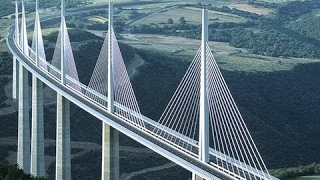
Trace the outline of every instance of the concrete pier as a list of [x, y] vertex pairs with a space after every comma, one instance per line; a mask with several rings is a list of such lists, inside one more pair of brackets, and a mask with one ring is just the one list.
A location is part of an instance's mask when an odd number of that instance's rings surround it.
[[[13, 56], [13, 69], [12, 90], [12, 94], [13, 102], [18, 102], [19, 82], [19, 63], [15, 56], [14, 58]], [[16, 40], [17, 44], [20, 44], [20, 39], [19, 33], [20, 35], [18, 28], [19, 30], [19, 26], [18, 9], [18, 1], [16, 0], [15, 3], [15, 42]]]
[[199, 176], [194, 173], [192, 173], [192, 180], [203, 180], [203, 178]]
[[43, 100], [43, 82], [42, 82], [34, 76], [33, 75], [32, 90], [32, 118], [31, 139], [31, 174], [32, 174], [38, 177], [45, 177], [45, 167], [44, 146], [44, 133]]
[[59, 94], [57, 94], [57, 116], [56, 143], [56, 180], [71, 180], [71, 170], [70, 139], [70, 102], [66, 98]]
[[19, 90], [18, 116], [18, 141], [17, 160], [18, 167], [23, 169], [25, 173], [30, 173], [30, 136], [29, 113], [28, 82], [28, 72], [20, 63], [19, 68], [19, 87], [21, 87]]
[[[13, 56], [13, 68], [12, 85], [12, 94], [13, 102], [18, 102], [19, 94], [19, 61], [15, 58], [17, 57]], [[15, 25], [15, 39], [18, 45], [19, 44], [20, 44], [19, 28], [18, 21], [18, 4], [16, 0], [16, 11], [15, 16], [16, 14]]]
[[[71, 159], [70, 138], [70, 101], [61, 95], [62, 94], [57, 93], [57, 113], [56, 146], [56, 180], [71, 180]], [[61, 0], [61, 27], [60, 31], [61, 35], [61, 65], [60, 70], [61, 80], [61, 84], [66, 85], [66, 72], [65, 41], [65, 33], [66, 29], [64, 28], [65, 24], [65, 0]]]
[[12, 94], [13, 102], [18, 102], [18, 98], [19, 94], [18, 96], [19, 88], [19, 64], [18, 60], [14, 57], [13, 58], [13, 71], [12, 88]]
[[[18, 106], [18, 142], [17, 159], [17, 163], [19, 167], [23, 169], [25, 173], [30, 173], [30, 133], [29, 110], [29, 100], [28, 95], [29, 97], [28, 80], [28, 73], [27, 68], [26, 70], [20, 62], [19, 64], [19, 92], [18, 97], [19, 95]], [[21, 28], [20, 45], [24, 54], [27, 56], [29, 56], [27, 36], [26, 23], [25, 16], [24, 1], [22, 0], [22, 11]]]
[[102, 137], [103, 135], [102, 145], [103, 149], [102, 154], [102, 180], [117, 180], [120, 178], [119, 159], [119, 132], [115, 129], [105, 123], [103, 123], [103, 132]]
[[[45, 177], [45, 168], [44, 145], [44, 131], [43, 98], [43, 82], [38, 79], [33, 74], [32, 81], [32, 118], [31, 141], [31, 174], [32, 174], [38, 177]], [[40, 23], [39, 16], [39, 0], [36, 0], [36, 18], [35, 23], [34, 30], [35, 48], [35, 52], [36, 64], [39, 68], [39, 57], [40, 59], [39, 50], [39, 40], [41, 33]]]

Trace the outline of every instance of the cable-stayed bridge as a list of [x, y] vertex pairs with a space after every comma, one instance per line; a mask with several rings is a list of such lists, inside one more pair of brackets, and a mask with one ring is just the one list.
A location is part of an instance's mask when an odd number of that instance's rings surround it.
[[[193, 173], [192, 179], [277, 179], [270, 176], [254, 142], [236, 105], [219, 69], [208, 44], [208, 15], [207, 10], [203, 9], [202, 34], [202, 39], [200, 47], [172, 98], [159, 120], [155, 121], [141, 114], [122, 57], [113, 28], [113, 4], [109, 1], [109, 20], [108, 31], [90, 81], [88, 85], [82, 84], [79, 80], [65, 21], [65, 1], [61, 0], [61, 23], [53, 58], [50, 62], [46, 60], [40, 24], [39, 9], [39, 2], [36, 0], [36, 14], [34, 24], [33, 38], [31, 48], [28, 44], [24, 5], [24, 1], [22, 0], [21, 12], [22, 14], [20, 23], [18, 17], [19, 5], [16, 0], [16, 22], [10, 29], [7, 38], [7, 44], [13, 55], [13, 97], [18, 103], [19, 110], [18, 119], [18, 141], [17, 164], [26, 172], [39, 176], [45, 176], [44, 163], [43, 112], [43, 82], [57, 92], [56, 180], [71, 180], [70, 141], [70, 101], [101, 120], [103, 125], [102, 150], [102, 179], [119, 179], [119, 131]], [[28, 84], [28, 71], [33, 74], [32, 85], [32, 113], [31, 134], [29, 129], [30, 123], [28, 113], [29, 109]]]

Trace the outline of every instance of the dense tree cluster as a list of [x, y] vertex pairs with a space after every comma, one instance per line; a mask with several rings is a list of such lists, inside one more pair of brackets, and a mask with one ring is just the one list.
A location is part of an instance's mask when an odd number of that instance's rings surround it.
[[283, 180], [285, 180], [301, 176], [319, 175], [320, 175], [320, 164], [314, 163], [304, 166], [300, 166], [296, 167], [285, 168], [270, 170], [270, 173], [275, 176]]
[[[88, 40], [101, 40], [101, 38], [85, 30], [81, 29], [74, 28], [76, 29], [71, 28], [69, 29], [68, 30], [68, 34], [71, 42], [80, 42]], [[56, 31], [54, 32], [53, 32], [44, 37], [44, 40], [46, 40], [50, 42], [51, 43], [56, 43], [57, 41], [58, 33], [60, 32]]]
[[12, 56], [7, 52], [0, 52], [0, 74], [3, 75], [11, 75], [12, 73]]
[[[0, 52], [0, 74], [3, 75], [8, 75], [12, 74], [12, 56], [7, 52]], [[0, 107], [3, 107], [7, 106], [7, 105], [3, 103], [7, 98], [5, 92], [4, 86], [8, 84], [9, 82], [9, 78], [5, 76], [1, 76], [3, 77], [0, 77]]]
[[9, 83], [9, 79], [6, 77], [0, 77], [0, 107], [5, 107], [8, 105], [4, 103], [2, 103], [6, 100], [7, 100], [6, 94], [4, 88], [4, 86], [8, 84]]
[[305, 14], [307, 15], [302, 15], [298, 20], [292, 21], [288, 23], [286, 23], [285, 27], [286, 27], [293, 30], [295, 33], [296, 34], [310, 38], [311, 41], [314, 40], [320, 39], [320, 30], [319, 32], [320, 26], [320, 16], [316, 14]]
[[19, 169], [17, 165], [11, 165], [7, 162], [0, 162], [0, 179], [7, 180], [44, 180], [44, 178], [38, 178], [33, 176], [29, 174], [26, 174], [22, 171], [24, 170]]
[[235, 8], [231, 8], [227, 6], [217, 7], [210, 4], [205, 5], [200, 3], [196, 3], [198, 4], [190, 4], [180, 5], [180, 7], [194, 7], [201, 8], [205, 7], [209, 10], [212, 10], [222, 12], [229, 13], [237, 15], [250, 19], [258, 19], [262, 17], [262, 15], [259, 15], [255, 13], [253, 13], [246, 11], [240, 10]]
[[188, 64], [185, 58], [177, 55], [171, 54], [166, 54], [156, 51], [136, 50], [136, 53], [140, 55], [145, 61], [144, 67], [139, 69], [139, 75], [135, 77], [132, 83], [142, 114], [146, 115], [146, 116], [156, 120], [160, 117], [165, 107], [168, 103], [170, 99], [182, 78], [187, 68]]
[[277, 9], [277, 20], [280, 21], [289, 21], [293, 19], [295, 19], [304, 14], [306, 14], [310, 12], [314, 9], [320, 8], [320, 2], [317, 0], [312, 0], [308, 1], [292, 1], [282, 5]]
[[273, 3], [267, 2], [256, 0], [248, 0], [248, 4], [260, 7], [267, 8], [276, 8], [280, 5], [274, 2]]
[[[77, 28], [91, 30], [102, 30], [107, 31], [108, 29], [108, 21], [104, 22], [100, 22], [90, 21], [87, 17], [91, 15], [97, 15], [103, 17], [107, 16], [106, 15], [105, 11], [94, 11], [87, 13], [73, 16], [69, 17], [68, 18], [67, 22], [67, 26], [71, 28]], [[115, 32], [120, 32], [122, 31], [125, 24], [125, 22], [122, 18], [118, 17], [117, 19], [117, 16], [114, 20], [113, 26]]]

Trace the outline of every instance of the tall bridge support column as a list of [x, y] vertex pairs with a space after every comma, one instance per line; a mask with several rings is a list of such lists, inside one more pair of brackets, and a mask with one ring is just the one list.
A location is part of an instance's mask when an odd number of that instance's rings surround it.
[[13, 56], [13, 70], [12, 87], [12, 94], [13, 102], [18, 102], [19, 92], [18, 94], [19, 90], [19, 63], [15, 56]]
[[66, 98], [59, 94], [57, 94], [57, 119], [56, 140], [56, 180], [71, 180], [71, 165], [70, 144], [70, 101], [66, 99]]
[[[25, 173], [30, 173], [30, 138], [29, 105], [28, 76], [28, 72], [20, 62], [19, 65], [19, 89], [18, 112], [18, 142], [17, 159], [17, 163], [19, 167], [23, 169]], [[25, 55], [29, 56], [27, 36], [26, 23], [25, 17], [24, 0], [21, 1], [22, 7], [21, 32], [20, 41], [20, 45]]]
[[[70, 137], [70, 101], [65, 98], [61, 94], [57, 93], [57, 119], [56, 142], [56, 180], [71, 180], [71, 158]], [[64, 28], [65, 20], [65, 0], [61, 0], [61, 48], [61, 68], [60, 66], [61, 72], [60, 71], [61, 79], [61, 84], [66, 85], [66, 74], [65, 39], [65, 33], [66, 29]]]
[[24, 68], [22, 64], [20, 64], [19, 67], [19, 91], [18, 112], [18, 140], [17, 161], [18, 167], [23, 169], [25, 173], [30, 173], [30, 136], [29, 113], [28, 82], [28, 71]]
[[32, 174], [39, 177], [45, 177], [45, 168], [44, 147], [44, 134], [43, 105], [43, 82], [36, 78], [38, 77], [33, 76], [32, 89], [32, 119], [31, 140], [31, 174]]
[[102, 134], [103, 138], [102, 143], [102, 180], [115, 180], [119, 179], [120, 175], [119, 162], [119, 133], [117, 130], [105, 123], [103, 123], [103, 130]]
[[[17, 102], [18, 101], [19, 93], [18, 95], [19, 89], [19, 70], [19, 63], [15, 56], [13, 56], [13, 71], [12, 88], [12, 94], [13, 102]], [[18, 11], [18, 1], [16, 0], [15, 3], [15, 42], [16, 40], [17, 44], [20, 44], [19, 39], [19, 28]]]
[[[33, 75], [32, 80], [32, 118], [31, 141], [31, 174], [40, 177], [45, 177], [45, 168], [44, 147], [44, 132], [43, 99], [43, 82], [39, 80], [36, 76]], [[42, 30], [38, 28], [39, 26], [39, 0], [36, 0], [36, 18], [34, 31], [36, 32], [35, 43], [36, 44], [35, 48], [36, 56], [35, 55], [36, 60], [36, 64], [39, 68], [39, 31]]]

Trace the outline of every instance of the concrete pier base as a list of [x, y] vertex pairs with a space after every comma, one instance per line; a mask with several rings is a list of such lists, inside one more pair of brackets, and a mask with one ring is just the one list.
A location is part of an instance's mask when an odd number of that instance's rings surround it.
[[119, 132], [115, 129], [103, 122], [102, 127], [103, 125], [102, 140], [102, 180], [117, 180], [120, 178], [119, 159]]
[[28, 71], [21, 65], [23, 64], [19, 64], [19, 91], [18, 112], [18, 140], [17, 159], [17, 163], [19, 167], [19, 168], [23, 169], [25, 173], [30, 173], [30, 130], [29, 113], [28, 82]]
[[31, 139], [31, 174], [32, 174], [38, 177], [45, 177], [45, 167], [44, 146], [44, 133], [43, 100], [43, 82], [38, 79], [34, 76], [33, 75], [32, 84], [32, 118]]
[[59, 94], [57, 94], [57, 121], [56, 142], [56, 180], [71, 180], [71, 170], [70, 139], [70, 101], [66, 99], [66, 98]]

